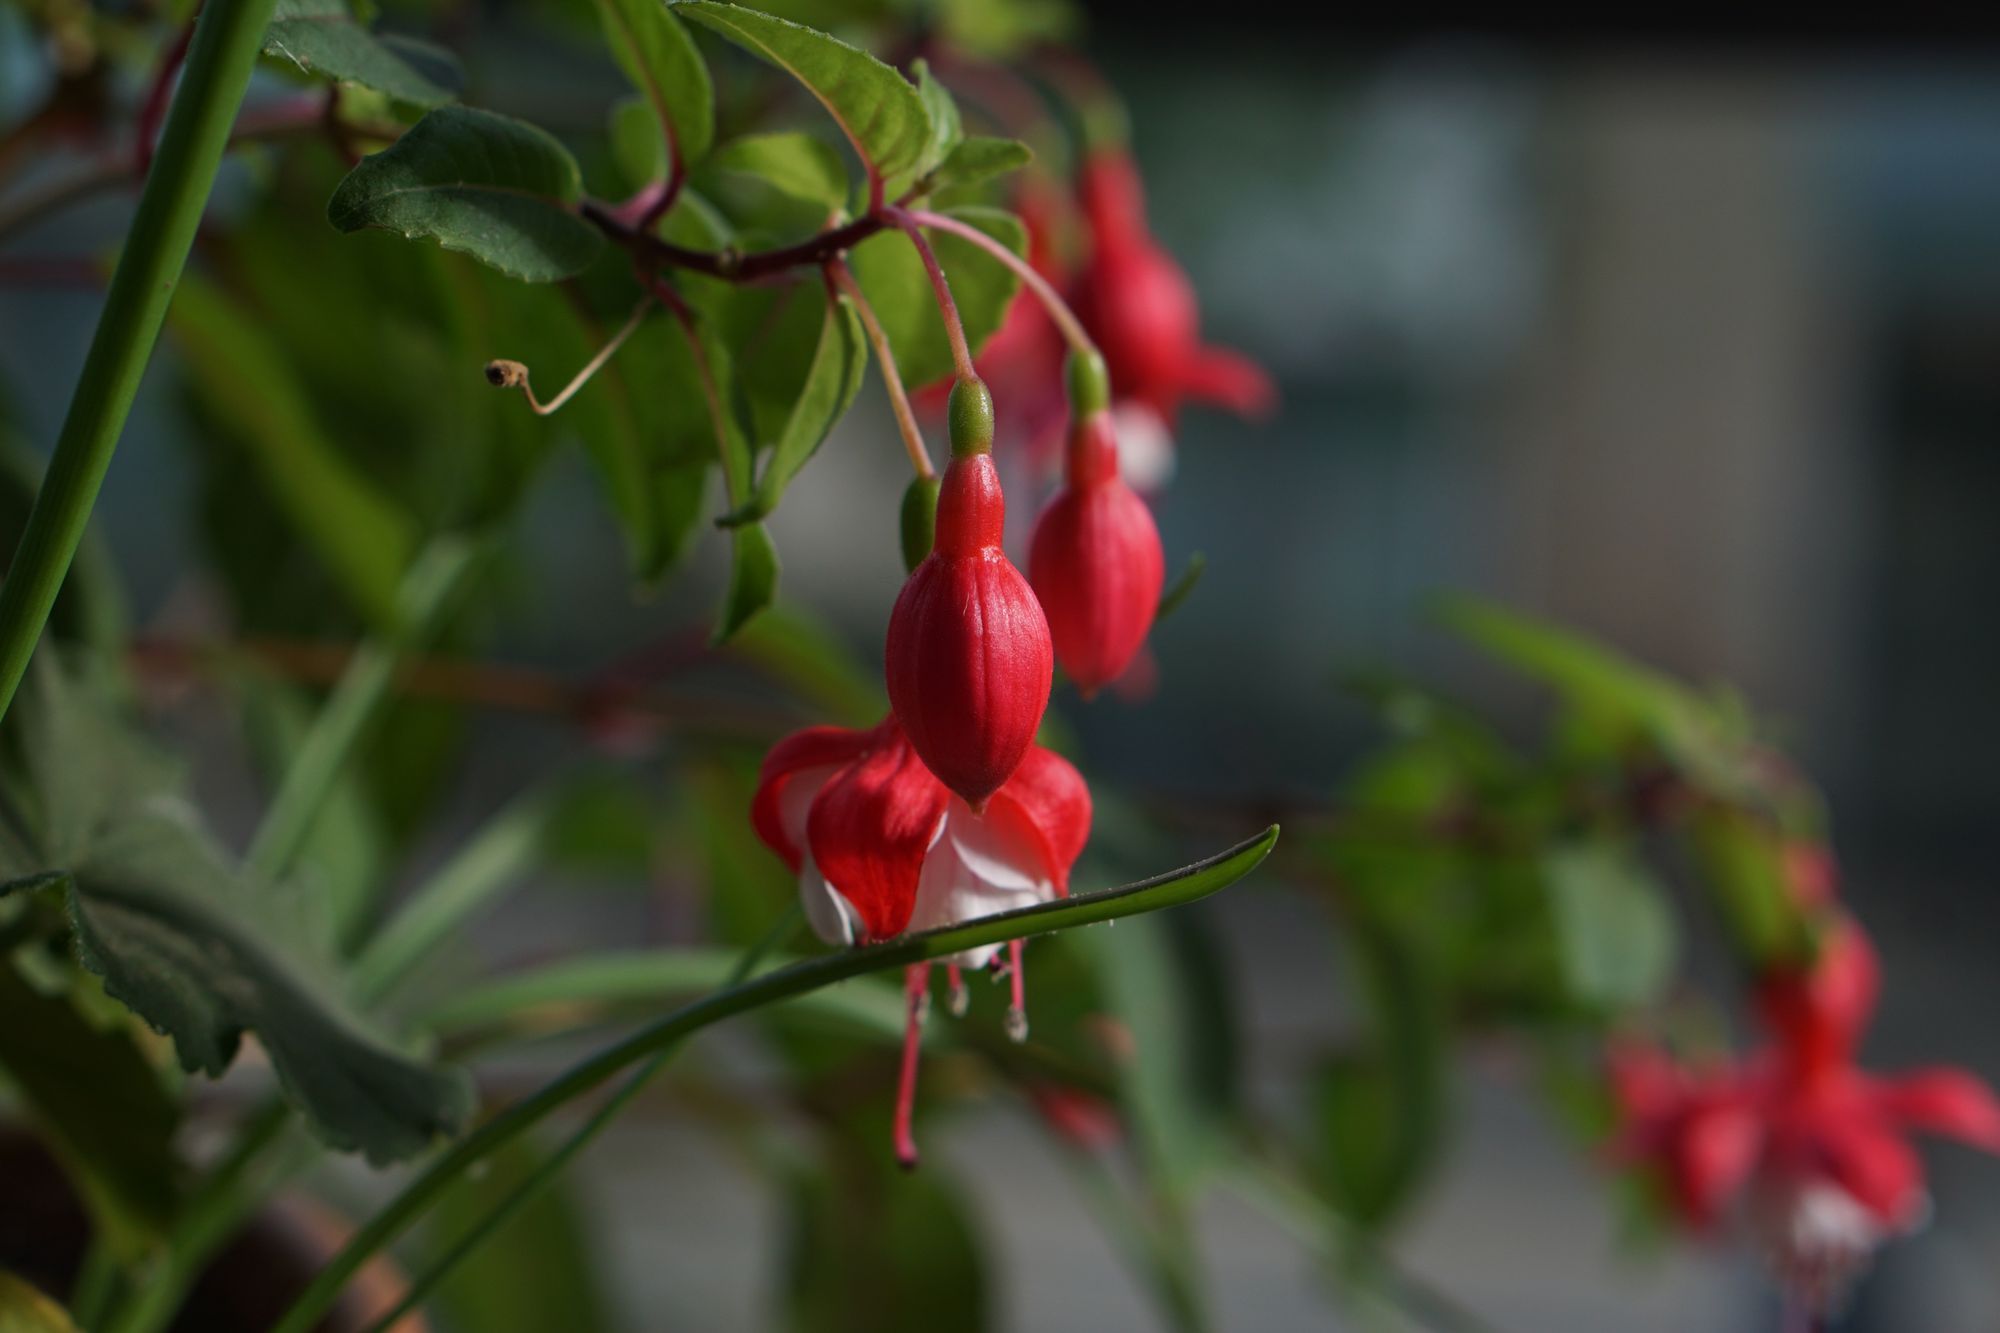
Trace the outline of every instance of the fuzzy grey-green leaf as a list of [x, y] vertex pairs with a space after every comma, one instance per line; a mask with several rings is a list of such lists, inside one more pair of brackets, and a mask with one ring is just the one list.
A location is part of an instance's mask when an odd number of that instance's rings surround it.
[[328, 205], [328, 220], [342, 232], [379, 228], [437, 240], [444, 248], [466, 253], [509, 275], [528, 281], [553, 281], [582, 272], [602, 247], [602, 236], [573, 209], [582, 192], [577, 162], [554, 137], [533, 125], [489, 112], [450, 105], [431, 112], [391, 147], [363, 161], [340, 183]]

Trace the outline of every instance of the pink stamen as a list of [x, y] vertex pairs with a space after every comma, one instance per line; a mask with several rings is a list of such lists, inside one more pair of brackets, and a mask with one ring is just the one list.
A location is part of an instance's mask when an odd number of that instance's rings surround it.
[[1011, 985], [1011, 1001], [1006, 1020], [1006, 1028], [1009, 1038], [1016, 1043], [1024, 1042], [1028, 1034], [1028, 1024], [1025, 1009], [1025, 978], [1023, 957], [1024, 941], [1020, 939], [1009, 941], [1009, 962], [1008, 969]]
[[929, 962], [910, 965], [906, 970], [907, 1019], [894, 1119], [895, 1152], [900, 1165], [906, 1170], [916, 1168], [919, 1156], [912, 1132], [912, 1121], [923, 1024], [928, 1006]]
[[969, 1009], [969, 994], [959, 964], [953, 962], [947, 964], [948, 1008], [953, 1017], [963, 1017]]

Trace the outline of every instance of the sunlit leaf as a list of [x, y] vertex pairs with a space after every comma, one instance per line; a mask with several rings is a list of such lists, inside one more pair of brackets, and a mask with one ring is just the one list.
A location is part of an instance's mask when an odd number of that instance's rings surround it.
[[[870, 238], [853, 250], [850, 265], [886, 333], [901, 375], [912, 388], [934, 382], [951, 373], [952, 363], [937, 302], [921, 262], [907, 236], [895, 231]], [[973, 244], [945, 232], [928, 233], [948, 279], [968, 340], [975, 353], [1000, 325], [1019, 283], [1010, 269]], [[1027, 233], [1017, 217], [1000, 210], [972, 207], [951, 210], [952, 216], [972, 224], [1020, 254], [1024, 252]]]
[[364, 160], [340, 183], [328, 205], [328, 220], [341, 232], [378, 228], [436, 240], [447, 249], [465, 253], [525, 281], [551, 281], [580, 273], [602, 248], [602, 235], [574, 211], [582, 192], [579, 168], [566, 149], [548, 133], [524, 122], [470, 108], [447, 106], [430, 112], [391, 147]]
[[700, 161], [709, 149], [714, 133], [713, 93], [707, 68], [689, 35], [663, 0], [596, 0], [609, 48], [663, 129], [663, 143], [671, 143], [684, 170]]
[[930, 178], [932, 192], [976, 184], [1016, 171], [1028, 165], [1034, 158], [1028, 145], [1018, 140], [986, 136], [968, 136], [959, 141], [945, 159], [932, 170]]
[[857, 314], [848, 300], [827, 295], [822, 303], [824, 308], [820, 337], [804, 381], [785, 422], [766, 459], [753, 501], [724, 520], [731, 525], [762, 518], [775, 510], [787, 486], [848, 409], [858, 391], [866, 364], [866, 346]]

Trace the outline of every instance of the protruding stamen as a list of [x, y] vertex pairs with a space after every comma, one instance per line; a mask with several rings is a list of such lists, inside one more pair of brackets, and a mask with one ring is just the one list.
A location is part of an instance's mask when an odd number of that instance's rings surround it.
[[948, 1010], [954, 1018], [963, 1018], [969, 1009], [969, 991], [964, 981], [960, 966], [955, 962], [947, 964]]
[[918, 963], [906, 968], [907, 1017], [894, 1119], [895, 1152], [899, 1163], [904, 1169], [915, 1169], [919, 1156], [912, 1132], [912, 1122], [923, 1025], [928, 1009], [929, 996], [928, 983], [930, 963]]
[[1006, 1034], [1015, 1043], [1024, 1043], [1028, 1035], [1028, 1022], [1025, 1010], [1025, 981], [1023, 956], [1024, 940], [1016, 939], [1009, 942], [1009, 960], [1008, 971], [1011, 984], [1011, 998], [1006, 1020]]

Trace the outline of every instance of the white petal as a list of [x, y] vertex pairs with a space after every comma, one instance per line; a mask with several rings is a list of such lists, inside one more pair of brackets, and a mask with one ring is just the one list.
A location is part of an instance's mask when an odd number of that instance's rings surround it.
[[1146, 494], [1158, 493], [1173, 476], [1176, 464], [1174, 441], [1164, 422], [1151, 407], [1127, 400], [1113, 407], [1113, 422], [1117, 440], [1121, 477], [1133, 489]]
[[808, 854], [803, 862], [799, 877], [799, 890], [803, 913], [816, 936], [827, 944], [845, 947], [854, 944], [858, 934], [857, 915], [848, 900], [821, 875]]
[[[1053, 897], [1054, 890], [1035, 831], [1009, 807], [993, 806], [986, 817], [975, 816], [963, 802], [953, 798], [941, 837], [935, 842], [922, 868], [912, 929], [922, 930], [957, 924], [1011, 910]], [[962, 966], [981, 967], [994, 956], [998, 945], [963, 952], [954, 959]]]

